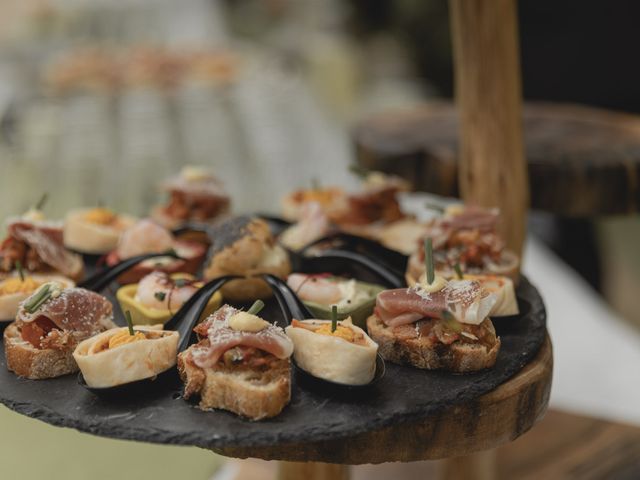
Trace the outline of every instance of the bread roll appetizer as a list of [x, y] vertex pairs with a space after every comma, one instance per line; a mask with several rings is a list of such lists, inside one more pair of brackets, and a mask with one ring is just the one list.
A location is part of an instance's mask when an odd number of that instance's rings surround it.
[[256, 302], [249, 311], [243, 312], [228, 305], [222, 307], [194, 329], [201, 340], [178, 355], [178, 369], [185, 385], [184, 398], [199, 397], [199, 407], [204, 410], [213, 409], [225, 409], [252, 420], [258, 420], [278, 415], [289, 402], [291, 394], [291, 369], [290, 358], [293, 352], [293, 344], [282, 329], [258, 317], [261, 302]]
[[150, 327], [131, 327], [111, 329], [83, 341], [76, 347], [73, 356], [81, 371], [87, 386], [94, 388], [108, 388], [154, 377], [170, 368], [176, 364], [177, 351], [179, 336], [178, 332], [161, 330]]
[[135, 223], [135, 218], [131, 216], [118, 214], [107, 208], [98, 207], [72, 210], [66, 215], [64, 226], [64, 243], [67, 248], [86, 254], [105, 254], [115, 249], [123, 232]]
[[[505, 248], [504, 243], [497, 232], [497, 226], [499, 219], [499, 212], [494, 209], [489, 210], [473, 206], [455, 205], [447, 209], [442, 217], [434, 219], [425, 226], [424, 238], [431, 238], [433, 242], [435, 267], [436, 273], [446, 278], [455, 277], [454, 265], [458, 264], [465, 274], [480, 275], [486, 274], [507, 276], [516, 281], [519, 274], [519, 259], [515, 253]], [[424, 251], [421, 247], [422, 239], [409, 259], [406, 275], [407, 283], [413, 286], [425, 271], [424, 262]]]
[[161, 187], [169, 194], [168, 204], [159, 206], [153, 209], [151, 216], [155, 221], [166, 228], [174, 229], [188, 222], [200, 222], [209, 223], [228, 213], [230, 206], [230, 199], [221, 182], [209, 171], [201, 167], [186, 166], [179, 175], [166, 181]]
[[107, 265], [111, 266], [121, 261], [138, 255], [150, 253], [161, 253], [173, 250], [181, 258], [165, 257], [157, 257], [141, 262], [118, 277], [118, 281], [122, 284], [136, 283], [143, 277], [155, 270], [171, 273], [181, 272], [195, 274], [204, 260], [207, 248], [204, 244], [195, 241], [181, 240], [176, 239], [168, 230], [149, 219], [142, 219], [134, 224], [123, 233], [119, 241], [117, 249], [108, 254], [106, 258]]
[[[134, 325], [149, 325], [164, 324], [171, 319], [176, 312], [184, 305], [203, 284], [192, 275], [179, 273], [170, 275], [165, 272], [154, 271], [141, 279], [139, 283], [126, 285], [117, 290], [116, 295], [123, 311], [129, 311]], [[203, 313], [203, 318], [209, 315], [220, 306], [222, 295], [217, 291], [210, 299]]]
[[21, 217], [10, 218], [7, 222], [7, 236], [0, 245], [0, 277], [9, 276], [19, 262], [28, 274], [49, 274], [60, 275], [78, 281], [84, 276], [84, 264], [81, 256], [68, 250], [64, 245], [62, 224], [58, 222], [46, 221], [40, 212], [35, 210], [30, 210], [27, 214]]
[[378, 345], [360, 328], [352, 324], [350, 317], [339, 323], [336, 312], [334, 320], [294, 320], [285, 330], [294, 345], [294, 358], [298, 366], [313, 376], [336, 383], [347, 385], [364, 385], [372, 381], [375, 375]]
[[264, 280], [254, 277], [260, 274], [269, 273], [284, 279], [292, 271], [288, 255], [284, 249], [276, 243], [267, 223], [261, 219], [245, 216], [241, 216], [217, 224], [210, 231], [212, 242], [209, 253], [209, 260], [204, 272], [204, 278], [210, 279], [229, 274], [241, 275], [248, 278], [230, 281], [222, 287], [222, 293], [224, 297], [232, 301], [245, 301], [258, 298], [263, 299], [272, 296], [272, 291]]
[[52, 378], [75, 372], [79, 369], [73, 357], [73, 351], [80, 342], [117, 325], [113, 323], [112, 305], [106, 298], [96, 293], [80, 288], [64, 288], [62, 284], [50, 282], [43, 285], [21, 304], [15, 321], [4, 330], [4, 345], [8, 369], [20, 376], [32, 379]]
[[57, 275], [33, 274], [26, 274], [21, 271], [20, 263], [18, 264], [20, 273], [16, 272], [11, 276], [0, 281], [0, 322], [5, 321], [11, 321], [15, 320], [20, 304], [44, 284], [50, 282], [55, 282], [65, 288], [71, 288], [76, 284], [68, 278]]
[[367, 319], [373, 311], [377, 294], [382, 291], [383, 287], [351, 279], [335, 276], [329, 273], [315, 274], [309, 274], [293, 273], [287, 277], [287, 283], [314, 315], [318, 318], [327, 320], [331, 319], [332, 306], [336, 304], [339, 321], [350, 317], [353, 324], [365, 329]]

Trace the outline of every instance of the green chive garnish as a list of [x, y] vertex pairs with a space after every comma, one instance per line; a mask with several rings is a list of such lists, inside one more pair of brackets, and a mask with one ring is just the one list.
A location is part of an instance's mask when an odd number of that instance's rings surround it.
[[21, 263], [20, 260], [16, 260], [15, 264], [15, 268], [16, 268], [19, 274], [22, 283], [23, 282], [25, 281], [25, 278], [23, 268]]
[[464, 277], [464, 276], [459, 263], [457, 262], [456, 262], [453, 267], [458, 279], [462, 280]]
[[462, 333], [462, 326], [453, 315], [452, 313], [447, 310], [442, 310], [441, 314], [446, 326], [451, 330], [452, 330], [456, 333]]
[[331, 332], [333, 333], [337, 329], [338, 315], [337, 309], [337, 305], [332, 305], [331, 316]]
[[125, 313], [125, 316], [129, 332], [130, 335], [133, 336], [135, 335], [131, 314], [129, 310], [128, 309]]
[[36, 210], [41, 210], [44, 206], [48, 199], [48, 194], [46, 191], [40, 198], [36, 204], [35, 207]]
[[248, 313], [253, 315], [257, 315], [264, 307], [265, 305], [263, 301], [261, 300], [256, 300], [246, 313]]
[[154, 297], [160, 301], [164, 301], [166, 297], [166, 293], [164, 292], [159, 291], [154, 293]]
[[320, 182], [317, 177], [313, 177], [311, 180], [311, 184], [312, 190], [320, 190], [321, 188], [321, 186]]
[[184, 278], [179, 278], [174, 281], [175, 288], [181, 288], [185, 286], [189, 281], [188, 279]]
[[25, 310], [29, 313], [33, 313], [38, 310], [38, 308], [50, 298], [51, 294], [50, 288], [50, 284], [44, 284], [24, 305]]
[[434, 272], [433, 251], [432, 239], [429, 237], [424, 240], [425, 261], [425, 265], [427, 282], [430, 286], [434, 282], [435, 276]]

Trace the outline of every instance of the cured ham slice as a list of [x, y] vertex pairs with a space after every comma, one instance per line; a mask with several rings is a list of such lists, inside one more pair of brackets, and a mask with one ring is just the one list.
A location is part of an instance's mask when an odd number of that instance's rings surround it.
[[63, 232], [61, 226], [46, 222], [32, 222], [20, 219], [9, 223], [7, 227], [9, 236], [17, 240], [25, 243], [34, 250], [42, 261], [60, 272], [64, 275], [75, 278], [79, 275], [83, 268], [82, 256], [71, 252], [64, 247], [63, 240]]
[[27, 312], [23, 305], [18, 312], [17, 320], [24, 323], [29, 323], [44, 318], [49, 319], [59, 330], [72, 331], [91, 336], [104, 330], [105, 325], [111, 326], [112, 310], [112, 305], [106, 298], [99, 294], [82, 288], [70, 288], [64, 290], [55, 298], [51, 298], [33, 313]]
[[196, 333], [207, 338], [209, 342], [202, 342], [193, 348], [191, 355], [194, 364], [201, 368], [212, 368], [227, 350], [239, 346], [252, 347], [269, 353], [280, 359], [289, 358], [293, 352], [293, 344], [281, 328], [271, 324], [259, 332], [250, 332], [233, 330], [229, 325], [229, 320], [232, 316], [240, 311], [226, 304], [195, 329]]
[[457, 281], [450, 281], [442, 290], [432, 293], [427, 293], [419, 286], [403, 289], [395, 289], [382, 292], [377, 296], [375, 313], [388, 327], [395, 327], [410, 324], [424, 318], [442, 318], [445, 311], [451, 313], [459, 322], [476, 325], [480, 324], [488, 315], [497, 300], [496, 296], [483, 291], [480, 282], [468, 280], [461, 280]]

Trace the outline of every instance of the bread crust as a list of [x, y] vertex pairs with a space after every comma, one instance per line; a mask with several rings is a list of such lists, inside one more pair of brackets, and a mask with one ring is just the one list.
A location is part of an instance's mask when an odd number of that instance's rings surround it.
[[386, 326], [379, 317], [374, 314], [367, 319], [367, 326], [369, 335], [379, 346], [378, 352], [387, 361], [404, 365], [410, 365], [418, 368], [432, 370], [445, 370], [457, 373], [464, 373], [476, 371], [492, 367], [495, 363], [501, 342], [498, 336], [495, 343], [490, 349], [481, 344], [475, 344], [456, 342], [450, 345], [439, 343], [434, 344], [422, 338], [400, 339], [395, 335], [393, 329]]
[[52, 349], [38, 349], [22, 339], [17, 325], [14, 321], [4, 331], [3, 339], [8, 369], [21, 377], [35, 380], [53, 378], [77, 372], [78, 367], [73, 357], [73, 348], [64, 350]]
[[258, 371], [245, 368], [229, 367], [217, 363], [213, 368], [203, 369], [193, 364], [188, 358], [191, 348], [178, 355], [178, 370], [185, 385], [184, 398], [199, 397], [199, 408], [204, 410], [217, 409], [224, 409], [253, 420], [260, 420], [278, 415], [290, 401], [291, 395], [291, 365], [289, 359], [279, 360], [272, 368], [265, 372]]

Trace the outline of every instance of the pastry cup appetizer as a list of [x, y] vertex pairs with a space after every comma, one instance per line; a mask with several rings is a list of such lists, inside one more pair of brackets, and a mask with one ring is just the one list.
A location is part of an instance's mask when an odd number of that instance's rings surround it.
[[17, 272], [10, 277], [0, 280], [0, 322], [5, 321], [13, 321], [17, 314], [21, 302], [25, 300], [44, 284], [48, 282], [55, 282], [63, 288], [70, 288], [76, 286], [73, 281], [65, 277], [54, 275], [35, 274], [29, 275], [24, 275], [23, 279]]
[[168, 273], [182, 272], [191, 274], [195, 274], [204, 260], [207, 249], [206, 245], [198, 242], [175, 239], [171, 232], [152, 221], [144, 218], [125, 231], [119, 241], [118, 248], [107, 255], [106, 260], [107, 265], [112, 266], [125, 259], [148, 253], [161, 253], [173, 250], [181, 258], [163, 257], [158, 257], [141, 262], [118, 277], [118, 281], [122, 284], [136, 283], [143, 277], [155, 270], [159, 270]]
[[314, 319], [304, 320], [294, 320], [285, 330], [294, 345], [294, 358], [298, 366], [313, 376], [339, 384], [350, 385], [364, 385], [372, 381], [376, 372], [376, 361], [378, 346], [362, 329], [352, 324], [349, 318], [341, 322]]
[[89, 254], [104, 254], [115, 249], [123, 232], [135, 223], [136, 219], [128, 215], [120, 215], [107, 208], [98, 207], [72, 210], [66, 215], [64, 227], [64, 243], [66, 247], [79, 252]]
[[154, 377], [170, 368], [176, 364], [177, 351], [179, 336], [178, 332], [161, 330], [149, 327], [136, 327], [134, 332], [130, 332], [128, 327], [111, 329], [81, 342], [73, 353], [73, 357], [77, 363], [88, 386], [94, 388], [108, 388], [140, 380]]
[[222, 289], [222, 293], [225, 298], [234, 301], [243, 301], [268, 298], [272, 295], [272, 291], [263, 279], [255, 277], [260, 274], [269, 273], [284, 279], [291, 271], [291, 266], [288, 254], [281, 246], [276, 243], [267, 223], [261, 219], [245, 216], [241, 216], [225, 221], [213, 227], [210, 232], [212, 243], [209, 253], [209, 260], [204, 272], [204, 278], [210, 279], [220, 276], [231, 274], [243, 276], [248, 278], [230, 281]]
[[[149, 325], [166, 324], [180, 308], [203, 284], [191, 275], [182, 273], [169, 275], [163, 272], [155, 271], [142, 278], [139, 283], [126, 285], [118, 289], [116, 296], [123, 311], [130, 311], [133, 325]], [[217, 291], [210, 299], [201, 317], [206, 318], [221, 305], [222, 295]]]
[[332, 318], [332, 306], [336, 304], [339, 321], [350, 317], [353, 324], [361, 328], [366, 328], [366, 319], [372, 314], [377, 294], [385, 289], [381, 286], [355, 280], [338, 277], [328, 274], [308, 274], [292, 273], [287, 279], [287, 284], [298, 296], [316, 318], [328, 320]]
[[199, 408], [205, 410], [217, 408], [230, 411], [253, 420], [258, 420], [278, 415], [289, 402], [291, 397], [291, 365], [290, 358], [293, 352], [293, 344], [281, 329], [257, 316], [256, 302], [248, 312], [242, 312], [228, 305], [222, 307], [194, 329], [201, 340], [178, 355], [178, 370], [185, 385], [183, 398], [199, 397]]

